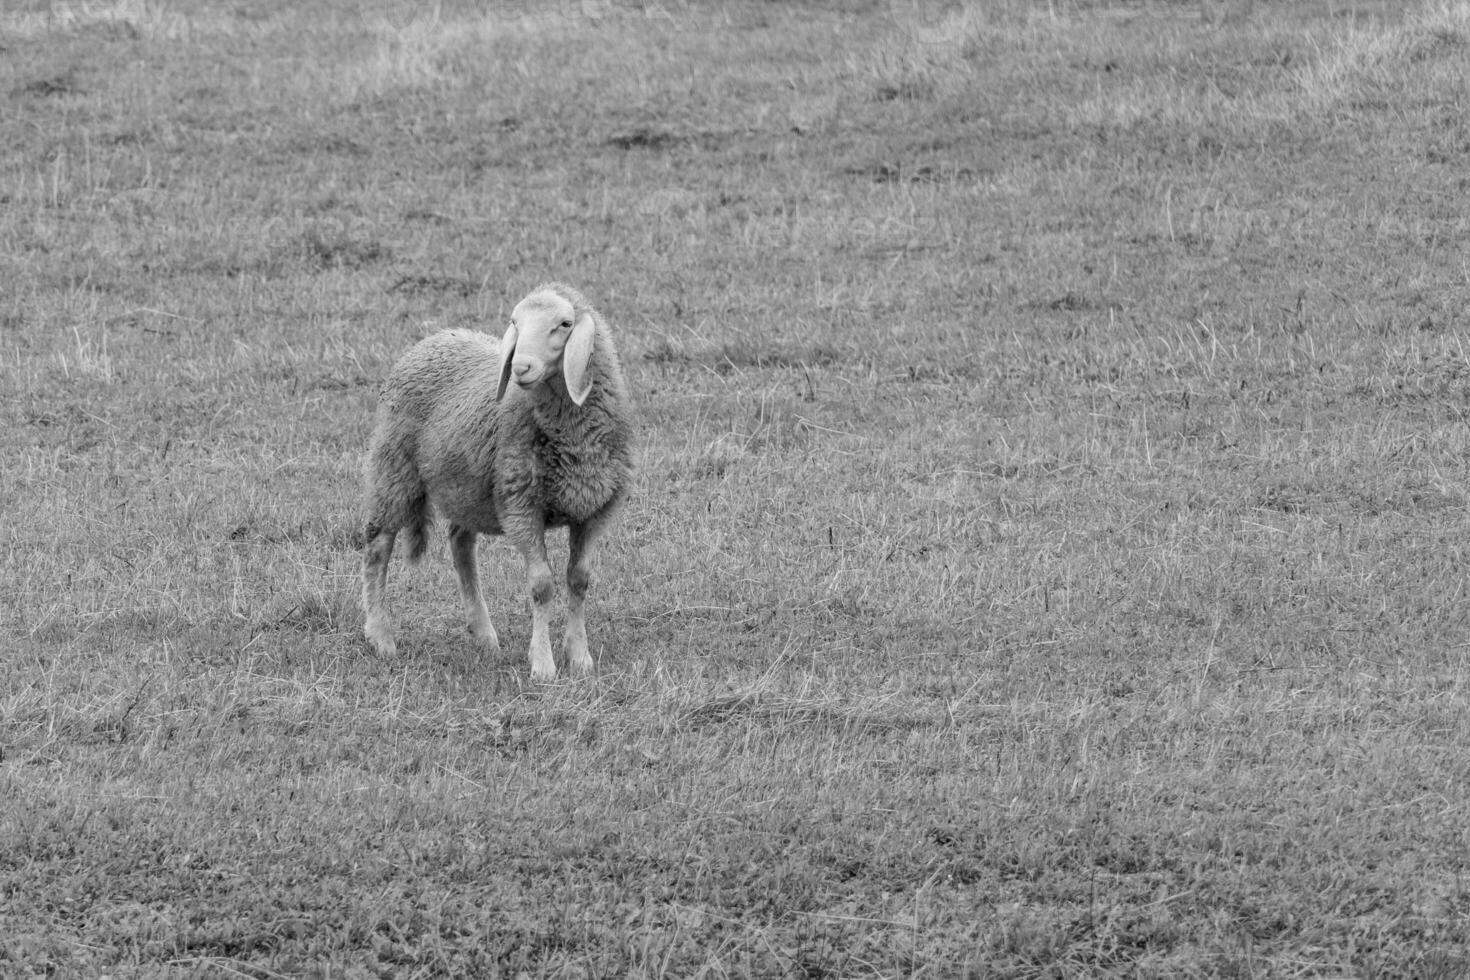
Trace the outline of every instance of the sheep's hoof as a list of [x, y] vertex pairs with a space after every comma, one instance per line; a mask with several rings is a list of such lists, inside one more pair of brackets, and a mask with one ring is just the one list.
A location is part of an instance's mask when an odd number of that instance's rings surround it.
[[488, 625], [481, 631], [472, 625], [467, 628], [477, 646], [488, 653], [498, 654], [501, 648], [496, 631]]
[[397, 652], [396, 643], [391, 632], [382, 626], [370, 626], [365, 628], [365, 636], [369, 644], [377, 655], [387, 658], [395, 657]]
[[533, 628], [533, 635], [532, 642], [528, 651], [528, 658], [530, 662], [532, 678], [537, 681], [549, 681], [555, 678], [556, 670], [555, 663], [549, 642], [543, 633], [538, 634]]
[[574, 676], [586, 676], [594, 671], [594, 663], [589, 652], [585, 632], [569, 632], [564, 642], [564, 650], [570, 673]]
[[593, 674], [595, 667], [594, 662], [584, 650], [580, 656], [572, 655], [568, 657], [569, 672], [575, 677], [583, 677]]

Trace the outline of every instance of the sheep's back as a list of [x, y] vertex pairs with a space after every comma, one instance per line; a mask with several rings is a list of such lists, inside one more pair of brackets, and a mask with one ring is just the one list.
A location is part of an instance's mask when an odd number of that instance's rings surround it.
[[498, 368], [498, 342], [486, 335], [466, 330], [448, 330], [430, 336], [419, 342], [398, 360], [384, 384], [380, 396], [381, 409], [396, 416], [427, 422], [435, 417], [464, 411], [463, 401], [475, 401], [488, 387], [488, 396], [493, 400]]

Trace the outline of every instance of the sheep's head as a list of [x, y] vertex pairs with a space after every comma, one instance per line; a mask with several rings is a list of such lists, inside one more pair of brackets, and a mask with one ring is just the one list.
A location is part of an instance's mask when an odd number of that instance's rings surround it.
[[589, 394], [592, 382], [590, 367], [596, 326], [593, 312], [584, 306], [580, 309], [571, 299], [552, 289], [542, 288], [531, 293], [516, 305], [500, 346], [500, 365], [497, 400], [502, 399], [511, 381], [523, 389], [530, 389], [553, 378], [558, 367], [568, 393], [574, 403], [581, 406]]

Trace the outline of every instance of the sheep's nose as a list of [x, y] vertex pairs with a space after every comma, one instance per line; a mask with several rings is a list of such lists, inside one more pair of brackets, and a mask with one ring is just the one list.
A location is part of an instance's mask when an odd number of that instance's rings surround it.
[[531, 367], [530, 363], [517, 363], [512, 366], [516, 377], [522, 377], [528, 373]]

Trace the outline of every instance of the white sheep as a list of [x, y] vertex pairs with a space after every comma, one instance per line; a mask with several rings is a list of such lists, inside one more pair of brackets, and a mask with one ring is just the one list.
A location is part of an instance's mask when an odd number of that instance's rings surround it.
[[631, 407], [611, 333], [600, 314], [575, 289], [555, 283], [538, 287], [517, 304], [500, 344], [478, 332], [451, 329], [425, 338], [399, 360], [382, 387], [366, 465], [368, 522], [363, 557], [363, 598], [366, 638], [382, 656], [397, 651], [384, 601], [388, 564], [397, 534], [404, 533], [411, 563], [422, 557], [431, 507], [448, 522], [450, 551], [472, 635], [489, 650], [500, 648], [478, 582], [475, 557], [477, 534], [506, 535], [526, 563], [534, 614], [529, 653], [533, 678], [544, 681], [556, 675], [547, 626], [554, 587], [543, 535], [547, 527], [569, 527], [568, 600], [565, 652], [572, 673], [592, 669], [583, 611], [595, 544], [627, 495], [633, 473]]

